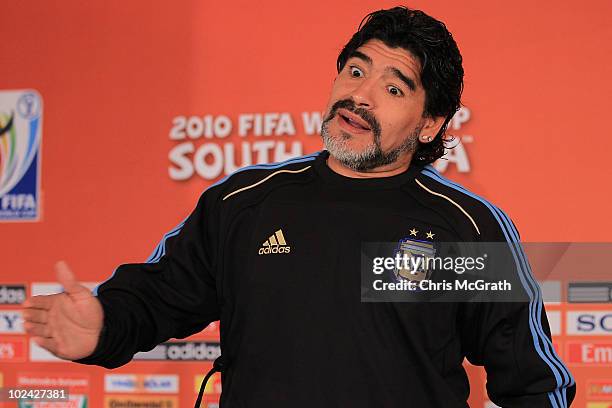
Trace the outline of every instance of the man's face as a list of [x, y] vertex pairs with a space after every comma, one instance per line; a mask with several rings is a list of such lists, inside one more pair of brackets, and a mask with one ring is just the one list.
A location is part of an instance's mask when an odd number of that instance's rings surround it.
[[322, 135], [325, 146], [332, 156], [346, 166], [358, 171], [367, 171], [386, 166], [399, 161], [408, 161], [418, 146], [418, 136], [427, 132], [433, 138], [432, 120], [423, 118], [425, 92], [420, 81], [420, 63], [410, 52], [401, 48], [390, 48], [379, 40], [370, 40], [357, 49], [355, 53], [348, 59], [344, 67], [335, 80], [322, 125]]

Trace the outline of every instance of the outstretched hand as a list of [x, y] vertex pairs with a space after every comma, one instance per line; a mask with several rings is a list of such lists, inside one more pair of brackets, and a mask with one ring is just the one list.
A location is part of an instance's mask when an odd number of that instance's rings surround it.
[[65, 262], [61, 261], [56, 264], [57, 279], [64, 289], [64, 293], [42, 296], [34, 296], [24, 302], [24, 327], [27, 333], [33, 336], [33, 341], [60, 358], [70, 360], [75, 360], [89, 356], [95, 349], [102, 329], [104, 316], [103, 309], [98, 299], [84, 286], [78, 283], [73, 273]]

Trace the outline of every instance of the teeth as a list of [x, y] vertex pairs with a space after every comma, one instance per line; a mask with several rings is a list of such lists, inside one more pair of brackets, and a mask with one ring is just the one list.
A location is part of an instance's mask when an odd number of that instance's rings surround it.
[[350, 119], [351, 118], [346, 118], [348, 122], [354, 126], [364, 129], [364, 127], [356, 122]]

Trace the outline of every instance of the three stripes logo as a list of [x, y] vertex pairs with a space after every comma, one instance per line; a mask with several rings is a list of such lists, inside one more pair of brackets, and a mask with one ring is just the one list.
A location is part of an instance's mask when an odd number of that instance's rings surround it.
[[284, 237], [283, 233], [281, 229], [279, 229], [264, 242], [259, 250], [259, 255], [290, 253], [291, 247], [287, 243]]

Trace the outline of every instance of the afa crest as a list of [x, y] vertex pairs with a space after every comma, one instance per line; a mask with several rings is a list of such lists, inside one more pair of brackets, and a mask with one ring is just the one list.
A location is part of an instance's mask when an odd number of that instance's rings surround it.
[[402, 260], [399, 266], [395, 268], [395, 276], [397, 280], [405, 280], [418, 282], [430, 278], [431, 272], [428, 259], [433, 258], [436, 251], [433, 243], [403, 238], [399, 243], [396, 253]]

